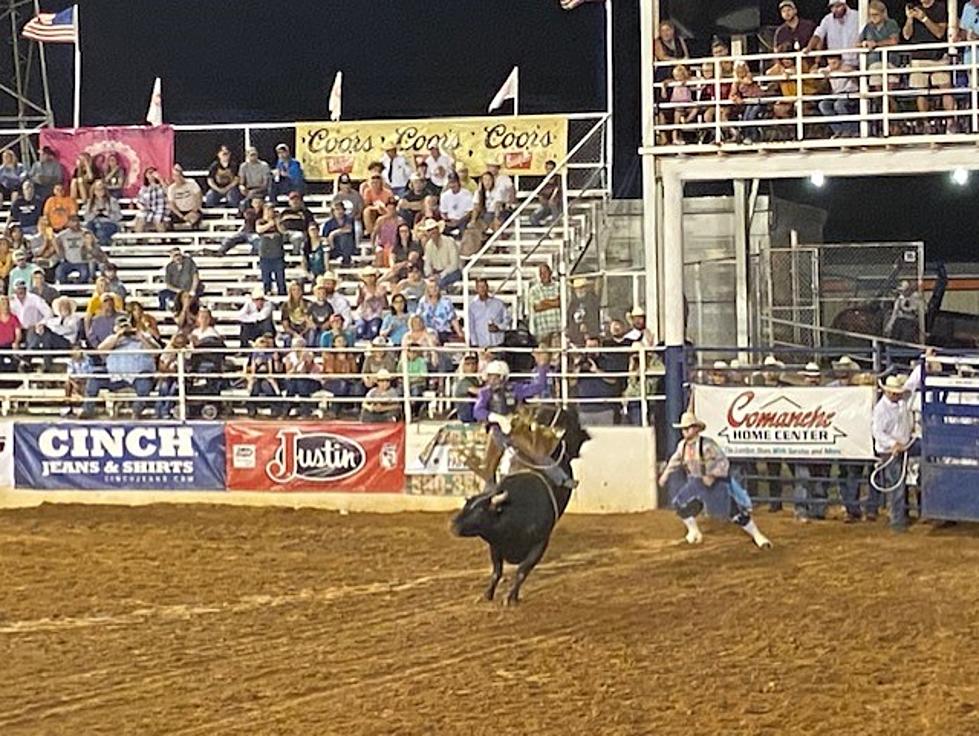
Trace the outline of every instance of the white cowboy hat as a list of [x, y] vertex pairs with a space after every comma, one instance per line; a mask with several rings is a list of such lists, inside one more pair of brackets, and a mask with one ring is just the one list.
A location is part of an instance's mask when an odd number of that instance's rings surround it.
[[808, 362], [803, 371], [803, 375], [807, 377], [813, 377], [817, 378], [821, 376], [821, 370], [818, 364], [814, 362]]
[[315, 282], [317, 286], [321, 285], [328, 281], [338, 282], [338, 278], [336, 273], [332, 271], [327, 271], [319, 276], [318, 276]]
[[386, 369], [382, 368], [376, 374], [376, 380], [380, 381], [381, 380], [391, 380], [392, 376], [390, 372]]
[[885, 381], [879, 381], [878, 384], [881, 389], [886, 393], [897, 394], [903, 394], [907, 391], [905, 385], [907, 381], [907, 377], [900, 374], [888, 376]]
[[501, 360], [493, 360], [488, 363], [484, 369], [485, 376], [496, 375], [503, 377], [505, 379], [509, 377], [510, 371], [509, 365], [505, 362]]
[[764, 358], [763, 365], [765, 367], [784, 368], [785, 366], [783, 362], [776, 359], [774, 355], [769, 355]]
[[628, 316], [632, 317], [636, 317], [640, 316], [645, 317], [646, 315], [645, 311], [640, 306], [636, 306], [629, 312]]
[[360, 275], [362, 279], [368, 276], [379, 276], [379, 271], [373, 265], [365, 267], [361, 272]]
[[729, 367], [726, 361], [718, 360], [713, 363], [712, 368], [714, 370], [725, 370]]
[[265, 299], [265, 294], [264, 289], [261, 287], [255, 287], [251, 292], [251, 299]]
[[831, 365], [834, 370], [859, 370], [860, 366], [848, 355], [844, 355], [838, 361], [832, 361]]
[[742, 367], [740, 361], [737, 359], [732, 359], [729, 364], [729, 367], [736, 370], [741, 368]]
[[678, 423], [673, 424], [673, 427], [677, 429], [685, 429], [694, 426], [699, 426], [702, 430], [706, 428], [706, 425], [703, 421], [699, 420], [693, 412], [689, 411], [683, 413]]
[[438, 229], [441, 233], [444, 229], [445, 225], [444, 221], [437, 221], [432, 218], [426, 218], [421, 225], [421, 229], [427, 231], [434, 229]]

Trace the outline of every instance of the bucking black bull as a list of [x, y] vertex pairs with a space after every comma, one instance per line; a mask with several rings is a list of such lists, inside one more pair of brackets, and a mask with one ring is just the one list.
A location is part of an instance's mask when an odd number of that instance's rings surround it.
[[492, 564], [492, 576], [484, 594], [485, 600], [492, 600], [502, 575], [504, 561], [518, 566], [515, 579], [507, 597], [507, 605], [517, 604], [522, 583], [544, 555], [553, 529], [569, 503], [571, 489], [555, 487], [528, 457], [549, 457], [572, 475], [571, 461], [579, 456], [582, 445], [590, 439], [588, 432], [582, 428], [576, 410], [550, 406], [527, 406], [515, 413], [510, 437], [516, 453], [508, 472], [494, 493], [486, 493], [469, 498], [452, 523], [454, 534], [464, 537], [481, 537], [489, 544]]

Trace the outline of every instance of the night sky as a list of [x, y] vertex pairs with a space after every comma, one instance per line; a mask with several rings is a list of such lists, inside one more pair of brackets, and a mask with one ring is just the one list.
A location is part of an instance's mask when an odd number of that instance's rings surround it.
[[[163, 77], [165, 118], [170, 122], [181, 123], [325, 119], [329, 87], [337, 68], [344, 71], [344, 118], [363, 119], [481, 114], [514, 63], [521, 66], [521, 112], [533, 113], [601, 110], [605, 108], [604, 10], [589, 3], [570, 13], [561, 10], [556, 0], [407, 0], [374, 3], [327, 0], [284, 2], [261, 1], [81, 0], [84, 67], [82, 124], [134, 124], [143, 120], [153, 77]], [[925, 240], [929, 259], [975, 260], [975, 233], [979, 232], [979, 209], [975, 206], [979, 176], [965, 188], [953, 187], [945, 177], [833, 181], [817, 192], [805, 182], [780, 182], [774, 185], [778, 195], [828, 209], [827, 240]], [[637, 149], [639, 142], [638, 3], [632, 0], [614, 2], [616, 196], [641, 195]], [[70, 47], [48, 47], [55, 115], [60, 124], [70, 124], [72, 75]], [[827, 10], [824, 0], [796, 0], [803, 15], [817, 19]], [[762, 2], [762, 23], [777, 23], [776, 2]], [[893, 17], [903, 19], [903, 2], [890, 1]], [[45, 10], [58, 10], [71, 2], [44, 2]]]

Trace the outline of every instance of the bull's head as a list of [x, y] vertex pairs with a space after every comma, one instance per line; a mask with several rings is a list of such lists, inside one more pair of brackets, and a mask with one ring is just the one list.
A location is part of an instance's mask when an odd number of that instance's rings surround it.
[[453, 520], [452, 525], [453, 534], [463, 537], [480, 536], [489, 531], [496, 523], [506, 504], [509, 494], [505, 491], [494, 495], [482, 494], [468, 498], [464, 506]]

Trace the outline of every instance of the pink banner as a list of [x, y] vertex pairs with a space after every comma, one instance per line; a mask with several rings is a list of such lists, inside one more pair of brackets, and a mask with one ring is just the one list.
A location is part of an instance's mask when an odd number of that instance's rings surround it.
[[74, 170], [78, 154], [84, 152], [89, 153], [99, 171], [105, 171], [109, 155], [114, 153], [126, 175], [126, 184], [123, 190], [123, 196], [135, 197], [141, 185], [144, 170], [151, 166], [158, 169], [163, 179], [169, 179], [174, 157], [174, 132], [171, 126], [133, 127], [107, 127], [68, 129], [43, 129], [40, 133], [40, 145], [52, 148], [65, 171], [66, 182]]

